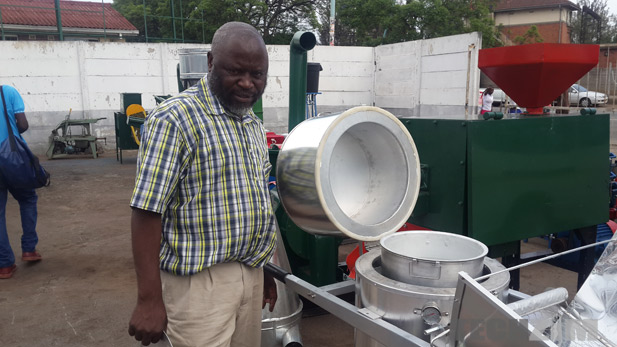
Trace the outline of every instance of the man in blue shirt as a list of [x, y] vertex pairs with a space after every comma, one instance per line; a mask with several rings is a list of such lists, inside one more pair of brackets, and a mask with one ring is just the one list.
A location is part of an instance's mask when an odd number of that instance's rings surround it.
[[[19, 189], [5, 185], [0, 175], [0, 279], [10, 279], [16, 270], [15, 258], [9, 242], [6, 224], [6, 205], [9, 192], [19, 202], [23, 234], [21, 239], [22, 255], [22, 261], [33, 262], [40, 261], [42, 258], [35, 248], [39, 239], [36, 232], [37, 214], [37, 195], [34, 189]], [[0, 101], [0, 136], [0, 143], [7, 141], [9, 134], [23, 140], [20, 134], [27, 130], [29, 125], [24, 112], [25, 108], [22, 98], [16, 89], [7, 85], [1, 86], [3, 97]], [[7, 127], [7, 116], [10, 127]], [[6, 105], [7, 115], [4, 110]]]

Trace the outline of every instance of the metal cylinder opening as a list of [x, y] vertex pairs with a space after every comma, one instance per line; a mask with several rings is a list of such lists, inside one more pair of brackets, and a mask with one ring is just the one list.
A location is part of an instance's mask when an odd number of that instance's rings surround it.
[[464, 271], [474, 278], [482, 275], [484, 258], [488, 253], [488, 249], [482, 242], [463, 236], [449, 233], [432, 231], [407, 231], [384, 237], [381, 241], [382, 268], [385, 276], [406, 283], [438, 287], [455, 287], [458, 279], [458, 271]]
[[314, 234], [338, 235], [342, 233], [355, 239], [369, 241], [376, 240], [397, 230], [407, 221], [415, 205], [419, 190], [420, 166], [416, 148], [409, 133], [398, 119], [386, 111], [375, 107], [356, 107], [343, 113], [310, 119], [297, 126], [288, 136], [278, 157], [277, 164], [277, 182], [282, 203], [292, 220], [304, 230]]
[[339, 207], [344, 216], [336, 215], [337, 218], [347, 218], [359, 224], [372, 226], [384, 223], [395, 214], [404, 201], [407, 191], [409, 171], [406, 155], [394, 134], [388, 129], [378, 123], [368, 122], [356, 124], [350, 127], [336, 139], [331, 140], [333, 149], [324, 154], [322, 160], [328, 162], [327, 170], [322, 170], [322, 175], [327, 176], [326, 182], [321, 183], [329, 185], [321, 189], [330, 189], [334, 200], [327, 199], [326, 203], [331, 211]]

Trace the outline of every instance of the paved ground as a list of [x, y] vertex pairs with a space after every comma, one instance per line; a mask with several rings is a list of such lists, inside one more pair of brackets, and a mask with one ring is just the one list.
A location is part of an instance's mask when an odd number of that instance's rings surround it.
[[[0, 346], [63, 346], [70, 347], [93, 346], [137, 346], [127, 333], [127, 324], [135, 301], [136, 287], [130, 246], [129, 209], [128, 204], [133, 186], [136, 151], [126, 152], [124, 166], [116, 162], [114, 153], [106, 153], [97, 160], [85, 158], [44, 161], [45, 165], [52, 174], [52, 186], [39, 190], [39, 249], [45, 258], [41, 263], [30, 265], [18, 261], [18, 270], [13, 279], [0, 281]], [[305, 346], [353, 346], [353, 331], [350, 326], [330, 315], [318, 315], [303, 319], [302, 329]], [[538, 293], [549, 287], [565, 286], [572, 295], [575, 291], [576, 274], [542, 264], [523, 269], [521, 276], [521, 291], [530, 294]], [[13, 249], [19, 251], [20, 230], [17, 203], [10, 198], [7, 208], [8, 229]], [[612, 151], [617, 152], [616, 118], [612, 116]], [[539, 244], [525, 245], [534, 249], [547, 247], [538, 240]]]

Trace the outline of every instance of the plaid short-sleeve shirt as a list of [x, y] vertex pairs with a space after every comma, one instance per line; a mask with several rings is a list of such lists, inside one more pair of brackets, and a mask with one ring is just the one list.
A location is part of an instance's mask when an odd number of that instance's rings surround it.
[[265, 131], [260, 121], [252, 112], [239, 119], [227, 113], [210, 91], [205, 76], [199, 83], [180, 94], [165, 101], [147, 117], [140, 147], [136, 181], [131, 203], [132, 207], [162, 214], [162, 237], [160, 253], [160, 266], [162, 270], [179, 275], [195, 274], [212, 265], [225, 262], [238, 261], [253, 267], [261, 267], [271, 258], [275, 245], [275, 223], [268, 187], [268, 178], [271, 167], [267, 151]]

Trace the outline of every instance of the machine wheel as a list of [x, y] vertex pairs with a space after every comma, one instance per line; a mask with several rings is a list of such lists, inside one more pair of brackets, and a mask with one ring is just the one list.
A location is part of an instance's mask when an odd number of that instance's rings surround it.
[[580, 107], [590, 107], [591, 105], [591, 100], [588, 98], [582, 98], [579, 103]]

